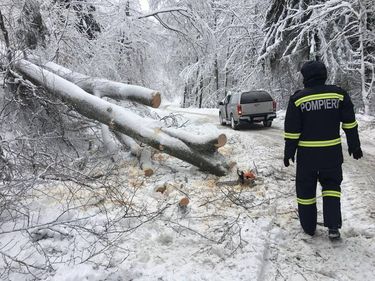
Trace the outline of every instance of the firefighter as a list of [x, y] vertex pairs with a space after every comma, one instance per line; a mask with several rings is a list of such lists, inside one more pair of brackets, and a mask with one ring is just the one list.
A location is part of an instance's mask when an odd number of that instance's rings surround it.
[[340, 203], [341, 191], [343, 157], [340, 134], [340, 124], [346, 135], [349, 155], [353, 155], [354, 159], [359, 160], [363, 155], [358, 134], [358, 125], [356, 120], [352, 102], [347, 92], [338, 86], [325, 84], [327, 77], [327, 71], [325, 65], [318, 61], [309, 61], [302, 66], [301, 71], [303, 77], [304, 89], [296, 91], [290, 98], [285, 119], [285, 136], [284, 165], [288, 168], [290, 160], [294, 162], [295, 154], [297, 150], [296, 179], [296, 188], [299, 218], [303, 230], [312, 237], [315, 233], [317, 220], [316, 193], [316, 187], [318, 180], [322, 188], [323, 208], [324, 226], [328, 228], [328, 236], [332, 241], [340, 238], [339, 230], [342, 224]]

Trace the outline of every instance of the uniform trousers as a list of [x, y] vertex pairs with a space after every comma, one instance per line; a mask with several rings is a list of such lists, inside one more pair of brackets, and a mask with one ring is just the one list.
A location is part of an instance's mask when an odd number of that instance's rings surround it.
[[324, 226], [331, 228], [341, 228], [342, 222], [340, 200], [341, 195], [342, 169], [341, 165], [327, 169], [315, 169], [307, 167], [301, 163], [297, 163], [296, 178], [296, 188], [299, 217], [301, 225], [305, 232], [311, 235], [315, 233], [317, 221], [316, 193], [317, 183], [319, 181], [322, 187], [323, 209]]

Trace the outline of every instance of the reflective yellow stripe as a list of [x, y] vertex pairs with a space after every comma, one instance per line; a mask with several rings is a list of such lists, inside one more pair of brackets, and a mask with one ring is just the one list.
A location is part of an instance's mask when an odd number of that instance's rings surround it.
[[343, 95], [336, 93], [324, 93], [320, 94], [314, 94], [303, 97], [295, 101], [295, 105], [298, 107], [300, 105], [304, 102], [315, 100], [324, 99], [338, 99], [341, 101], [343, 101], [344, 97]]
[[316, 203], [316, 198], [305, 199], [297, 198], [297, 200], [298, 204], [305, 205], [311, 205]]
[[351, 123], [342, 123], [342, 128], [345, 129], [351, 129], [357, 126], [358, 125], [357, 121], [355, 121]]
[[322, 191], [322, 196], [325, 197], [329, 196], [332, 197], [336, 197], [340, 198], [341, 196], [341, 192], [333, 190], [324, 190], [326, 191]]
[[304, 147], [323, 147], [334, 146], [340, 144], [341, 144], [341, 138], [337, 138], [337, 139], [321, 141], [299, 141], [298, 145]]
[[339, 198], [342, 196], [338, 194], [334, 194], [326, 193], [321, 195], [324, 197], [335, 197]]
[[299, 138], [301, 134], [302, 133], [290, 133], [284, 132], [284, 138], [289, 139], [299, 139]]

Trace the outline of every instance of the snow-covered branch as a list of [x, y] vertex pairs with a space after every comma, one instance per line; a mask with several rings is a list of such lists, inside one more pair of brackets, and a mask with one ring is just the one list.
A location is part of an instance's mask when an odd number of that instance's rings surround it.
[[161, 97], [158, 91], [135, 85], [131, 85], [100, 78], [91, 77], [80, 73], [74, 72], [64, 67], [52, 62], [43, 63], [43, 68], [53, 72], [67, 80], [77, 85], [86, 91], [90, 93], [98, 95], [101, 97], [107, 97], [122, 100], [126, 99], [156, 108], [160, 106], [161, 101]]
[[159, 14], [174, 12], [178, 11], [179, 12], [186, 12], [188, 11], [187, 8], [175, 7], [171, 7], [173, 8], [161, 9], [163, 10], [154, 11], [138, 17], [138, 19], [146, 18], [149, 17], [153, 17]]

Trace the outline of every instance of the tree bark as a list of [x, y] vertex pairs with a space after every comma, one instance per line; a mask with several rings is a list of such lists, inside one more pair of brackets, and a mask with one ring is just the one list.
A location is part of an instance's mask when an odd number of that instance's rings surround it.
[[200, 91], [198, 92], [200, 92], [199, 99], [199, 108], [202, 108], [203, 94], [203, 89], [204, 91], [203, 86], [204, 88], [203, 81], [203, 74], [201, 74], [199, 86]]
[[216, 91], [216, 101], [219, 101], [220, 99], [219, 82], [219, 74], [218, 59], [217, 54], [215, 59], [214, 66], [214, 75]]
[[187, 89], [188, 86], [186, 82], [185, 83], [184, 89], [183, 100], [182, 107], [184, 108], [186, 107], [186, 103], [188, 91], [188, 87]]
[[4, 18], [0, 9], [0, 28], [2, 32], [4, 38], [6, 49], [6, 56], [8, 60], [8, 63], [11, 63], [12, 59], [12, 55], [11, 53], [10, 46], [9, 35], [6, 27], [5, 24]]
[[14, 66], [16, 70], [22, 73], [30, 79], [43, 86], [49, 91], [73, 106], [79, 113], [89, 118], [94, 119], [104, 124], [108, 125], [110, 129], [121, 132], [134, 139], [147, 144], [155, 148], [189, 163], [215, 175], [220, 176], [227, 174], [229, 170], [229, 166], [224, 160], [223, 156], [218, 153], [202, 153], [189, 146], [184, 142], [177, 138], [170, 135], [162, 130], [163, 126], [161, 122], [147, 118], [143, 118], [130, 111], [119, 106], [108, 102], [98, 97], [89, 94], [76, 85], [71, 83], [57, 75], [22, 59], [15, 62]]
[[218, 148], [219, 148], [225, 145], [227, 141], [227, 138], [225, 134], [221, 134], [218, 136], [213, 137], [213, 136], [199, 136], [192, 137], [192, 135], [186, 132], [182, 131], [178, 129], [170, 128], [163, 128], [162, 130], [169, 135], [178, 139], [182, 141], [187, 145], [197, 151], [202, 152], [216, 152]]
[[365, 7], [363, 6], [361, 2], [359, 2], [359, 17], [358, 22], [359, 22], [358, 26], [359, 40], [360, 63], [360, 65], [361, 65], [359, 70], [361, 79], [361, 92], [362, 100], [364, 104], [365, 115], [370, 115], [370, 96], [366, 88], [366, 73], [365, 56], [364, 35], [364, 34], [366, 27], [367, 22], [366, 15]]

